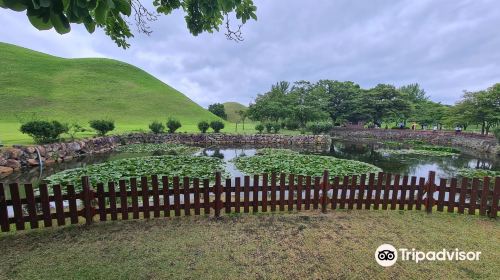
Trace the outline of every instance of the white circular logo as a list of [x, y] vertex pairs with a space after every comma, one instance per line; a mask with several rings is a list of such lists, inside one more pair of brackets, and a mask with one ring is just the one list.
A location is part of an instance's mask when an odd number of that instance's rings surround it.
[[395, 264], [397, 260], [397, 251], [395, 247], [389, 244], [382, 244], [376, 249], [375, 254], [375, 259], [378, 264], [384, 267], [389, 267]]

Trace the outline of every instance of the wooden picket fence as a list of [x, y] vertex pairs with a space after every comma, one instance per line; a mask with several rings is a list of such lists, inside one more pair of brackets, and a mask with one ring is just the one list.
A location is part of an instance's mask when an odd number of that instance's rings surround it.
[[[435, 172], [430, 172], [427, 178], [420, 178], [382, 173], [330, 179], [326, 170], [322, 177], [298, 176], [291, 174], [271, 174], [253, 175], [253, 183], [250, 176], [225, 180], [223, 186], [220, 172], [215, 174], [215, 184], [211, 185], [208, 179], [151, 176], [127, 180], [120, 180], [117, 185], [113, 182], [108, 182], [106, 190], [102, 183], [97, 184], [95, 191], [90, 184], [87, 176], [82, 178], [83, 191], [76, 193], [73, 185], [68, 185], [64, 194], [60, 185], [53, 185], [51, 195], [46, 184], [40, 185], [36, 196], [32, 184], [24, 184], [25, 198], [21, 198], [19, 183], [9, 184], [10, 199], [6, 200], [4, 185], [0, 183], [0, 225], [3, 232], [11, 231], [11, 224], [18, 230], [39, 228], [42, 222], [44, 227], [52, 227], [55, 219], [58, 226], [82, 223], [91, 224], [97, 221], [113, 220], [123, 220], [156, 217], [200, 215], [213, 215], [218, 218], [222, 213], [296, 211], [316, 209], [326, 212], [330, 209], [357, 209], [408, 210], [443, 211], [474, 214], [496, 218], [500, 193], [500, 177], [492, 178], [487, 177], [470, 179], [462, 178], [459, 183], [456, 177], [450, 180], [440, 179], [439, 184], [435, 184]], [[8, 208], [12, 209], [13, 217], [9, 217]]]

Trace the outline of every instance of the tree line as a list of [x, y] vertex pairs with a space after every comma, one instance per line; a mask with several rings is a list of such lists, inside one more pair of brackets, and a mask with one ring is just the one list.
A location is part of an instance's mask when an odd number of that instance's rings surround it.
[[380, 84], [367, 90], [352, 81], [321, 80], [315, 83], [307, 81], [299, 81], [292, 84], [285, 81], [274, 84], [269, 91], [263, 94], [259, 94], [249, 108], [247, 114], [250, 119], [256, 121], [279, 124], [288, 129], [305, 129], [315, 123], [326, 122], [336, 126], [362, 123], [367, 127], [396, 128], [409, 128], [409, 123], [417, 125], [416, 129], [434, 128], [438, 129], [459, 127], [465, 131], [470, 125], [480, 125], [482, 134], [488, 134], [490, 130], [500, 125], [500, 82], [487, 89], [474, 92], [465, 91], [462, 99], [452, 106], [439, 103], [431, 100], [424, 89], [418, 83], [397, 87], [387, 84]]

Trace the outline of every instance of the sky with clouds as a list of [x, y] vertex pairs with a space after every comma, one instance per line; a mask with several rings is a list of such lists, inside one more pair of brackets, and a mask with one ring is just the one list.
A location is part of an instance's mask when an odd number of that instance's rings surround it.
[[188, 31], [181, 11], [161, 17], [150, 25], [154, 32], [149, 36], [138, 34], [130, 41], [131, 47], [126, 50], [119, 48], [100, 30], [91, 35], [81, 26], [73, 25], [70, 34], [60, 35], [52, 31], [39, 31], [32, 27], [23, 13], [0, 9], [0, 40], [61, 57], [106, 57], [121, 60], [142, 68], [185, 94], [203, 106], [216, 102], [237, 101], [248, 105], [258, 93], [264, 93], [277, 81], [317, 80], [322, 79], [351, 80], [366, 88], [372, 87], [379, 83], [388, 83], [397, 86], [418, 82], [435, 101], [452, 104], [459, 99], [464, 90], [476, 90], [486, 88], [500, 81], [500, 0], [323, 0], [308, 1], [298, 0], [254, 0], [258, 8], [258, 21], [247, 23], [243, 28], [244, 41], [239, 43], [226, 40], [223, 32], [193, 37]]

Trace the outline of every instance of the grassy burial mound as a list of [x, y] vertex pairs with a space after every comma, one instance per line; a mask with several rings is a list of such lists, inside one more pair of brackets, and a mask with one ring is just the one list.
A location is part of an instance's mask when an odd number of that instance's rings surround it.
[[240, 111], [244, 111], [248, 110], [248, 107], [244, 106], [244, 105], [237, 102], [226, 102], [224, 103], [223, 103], [225, 111], [227, 115], [227, 120], [231, 122], [241, 122], [241, 118], [239, 114], [237, 113]]
[[165, 122], [170, 115], [182, 121], [183, 127], [179, 130], [196, 130], [196, 124], [202, 120], [217, 120], [217, 117], [191, 100], [183, 94], [144, 71], [127, 63], [114, 60], [101, 58], [67, 59], [53, 56], [5, 43], [0, 43], [0, 88], [0, 139], [6, 142], [23, 139], [23, 135], [18, 131], [20, 122], [35, 119], [58, 120], [64, 122], [77, 122], [87, 126], [90, 119], [112, 119], [116, 121], [117, 131], [147, 130], [148, 124], [154, 120]]

